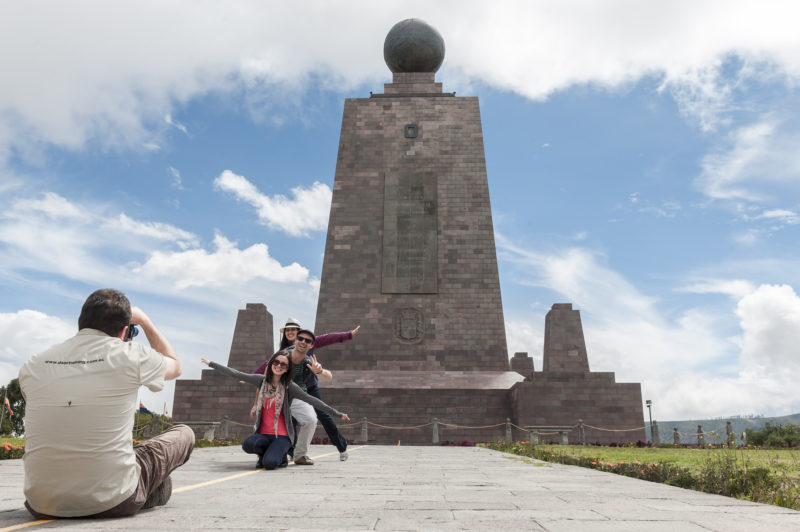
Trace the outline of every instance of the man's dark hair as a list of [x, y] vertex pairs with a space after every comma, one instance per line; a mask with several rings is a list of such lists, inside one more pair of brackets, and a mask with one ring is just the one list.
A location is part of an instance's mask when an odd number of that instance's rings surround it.
[[101, 289], [94, 292], [88, 297], [83, 306], [78, 321], [79, 329], [90, 328], [104, 332], [110, 336], [117, 336], [124, 328], [130, 324], [131, 316], [131, 306], [127, 297], [120, 291], [113, 289]]

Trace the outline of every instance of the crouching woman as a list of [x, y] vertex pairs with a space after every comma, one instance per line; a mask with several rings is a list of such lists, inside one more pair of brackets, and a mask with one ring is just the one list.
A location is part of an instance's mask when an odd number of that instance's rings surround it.
[[292, 371], [290, 353], [282, 349], [271, 356], [264, 374], [248, 374], [202, 358], [202, 362], [218, 372], [259, 387], [257, 402], [251, 411], [251, 416], [255, 421], [255, 428], [257, 432], [244, 440], [242, 447], [246, 453], [259, 455], [258, 466], [270, 470], [280, 467], [290, 449], [295, 436], [291, 417], [290, 406], [292, 400], [300, 400], [308, 403], [317, 409], [346, 421], [349, 417], [316, 398], [307, 394], [291, 380]]

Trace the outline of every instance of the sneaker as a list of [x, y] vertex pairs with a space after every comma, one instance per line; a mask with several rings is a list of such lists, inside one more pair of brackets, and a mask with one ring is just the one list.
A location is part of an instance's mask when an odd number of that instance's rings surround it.
[[295, 459], [294, 461], [295, 465], [312, 465], [315, 463], [307, 456], [304, 456], [296, 458]]
[[262, 463], [262, 456], [258, 454], [258, 458], [256, 463], [255, 466], [256, 469], [259, 469], [264, 467]]
[[341, 452], [340, 453], [340, 461], [345, 461], [347, 460], [349, 456], [347, 451], [343, 451]]
[[172, 489], [172, 483], [171, 478], [169, 475], [149, 496], [141, 509], [146, 509], [158, 506], [165, 505], [171, 497]]
[[288, 466], [288, 456], [286, 455], [285, 454], [282, 461], [278, 466], [278, 468], [283, 468]]

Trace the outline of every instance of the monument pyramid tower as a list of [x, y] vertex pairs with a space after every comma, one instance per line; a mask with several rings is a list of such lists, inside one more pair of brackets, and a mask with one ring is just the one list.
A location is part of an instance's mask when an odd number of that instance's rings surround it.
[[[381, 94], [345, 100], [329, 224], [315, 326], [317, 333], [348, 330], [358, 323], [362, 329], [355, 341], [328, 347], [318, 353], [325, 366], [334, 372], [334, 381], [321, 383], [325, 400], [337, 406], [352, 405], [354, 414], [390, 425], [413, 425], [431, 422], [430, 409], [408, 409], [409, 398], [423, 405], [439, 405], [438, 416], [470, 425], [482, 425], [511, 417], [508, 389], [524, 378], [509, 368], [478, 98], [445, 93], [433, 77], [444, 59], [445, 43], [437, 31], [420, 20], [410, 19], [396, 24], [385, 38], [384, 57], [394, 77]], [[395, 433], [370, 428], [370, 440], [399, 440]], [[403, 439], [430, 442], [430, 427], [417, 435], [405, 433]]]
[[478, 99], [444, 92], [433, 76], [444, 58], [444, 42], [436, 30], [419, 20], [409, 19], [394, 26], [385, 40], [384, 57], [393, 74], [393, 82], [385, 85], [384, 93], [345, 101], [330, 217], [315, 327], [318, 332], [349, 330], [357, 323], [363, 326], [358, 341], [323, 351], [326, 366], [333, 370], [362, 370], [491, 371], [508, 371], [508, 360]]

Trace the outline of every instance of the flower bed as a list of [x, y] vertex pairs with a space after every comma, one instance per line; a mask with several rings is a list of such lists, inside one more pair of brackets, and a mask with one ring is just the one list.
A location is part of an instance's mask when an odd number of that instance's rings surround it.
[[24, 451], [24, 444], [20, 444], [2, 443], [0, 446], [0, 460], [5, 459], [15, 459], [22, 458]]

